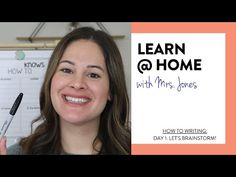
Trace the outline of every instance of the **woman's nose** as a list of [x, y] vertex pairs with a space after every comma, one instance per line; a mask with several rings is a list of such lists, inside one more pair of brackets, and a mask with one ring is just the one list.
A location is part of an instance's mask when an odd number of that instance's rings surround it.
[[71, 87], [78, 90], [79, 89], [86, 89], [87, 88], [87, 84], [85, 80], [86, 79], [81, 76], [75, 76], [72, 80], [70, 84], [70, 88]]

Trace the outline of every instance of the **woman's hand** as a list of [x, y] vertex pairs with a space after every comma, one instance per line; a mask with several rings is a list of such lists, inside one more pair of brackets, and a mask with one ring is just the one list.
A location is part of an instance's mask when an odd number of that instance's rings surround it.
[[7, 140], [6, 137], [2, 137], [0, 140], [0, 155], [6, 155], [7, 154], [6, 141]]

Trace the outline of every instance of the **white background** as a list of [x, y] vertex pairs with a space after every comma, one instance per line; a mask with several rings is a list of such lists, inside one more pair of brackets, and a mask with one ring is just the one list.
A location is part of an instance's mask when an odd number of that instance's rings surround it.
[[[16, 60], [16, 51], [0, 51], [0, 125], [1, 127], [6, 118], [8, 118], [10, 109], [19, 93], [22, 92], [24, 95], [21, 103], [6, 133], [7, 139], [7, 146], [11, 145], [18, 141], [20, 138], [30, 134], [31, 122], [34, 119], [39, 115], [39, 94], [44, 75], [46, 70], [48, 61], [52, 51], [48, 50], [35, 51], [24, 51], [25, 55], [25, 59], [21, 60]], [[43, 63], [44, 67], [31, 67], [32, 74], [28, 74], [25, 70], [25, 64], [23, 64], [29, 62], [34, 62], [39, 64], [39, 65]]]
[[[225, 144], [225, 33], [154, 33], [146, 34], [136, 33], [131, 35], [132, 47], [132, 59], [131, 63], [132, 69], [131, 74], [132, 78], [131, 86], [132, 110], [131, 114], [132, 126], [132, 144], [210, 144]], [[178, 55], [163, 55], [159, 54], [153, 55], [138, 55], [138, 43], [142, 43], [142, 47], [146, 43], [154, 43], [154, 45], [160, 43], [163, 47], [165, 43], [180, 44], [185, 43], [185, 55], [181, 53]], [[196, 58], [202, 59], [201, 65], [202, 71], [182, 71], [178, 70], [174, 71], [169, 70], [165, 71], [162, 69], [157, 72], [156, 65], [156, 58], [169, 60], [173, 58], [179, 60], [183, 59], [187, 62]], [[206, 129], [208, 134], [190, 134], [185, 136], [214, 136], [215, 140], [191, 140], [185, 141], [173, 138], [173, 136], [178, 136], [182, 137], [182, 135], [176, 134], [168, 135], [164, 140], [153, 140], [154, 136], [164, 136], [163, 129]], [[155, 78], [159, 76], [163, 80], [171, 82], [176, 86], [178, 85], [178, 76], [185, 82], [196, 82], [197, 89], [189, 88], [182, 89], [180, 93], [176, 89], [163, 88], [159, 88], [154, 83]], [[150, 59], [153, 65], [152, 70], [146, 71], [142, 74], [139, 73], [137, 67], [138, 62], [144, 58]], [[153, 84], [153, 88], [137, 88], [137, 82], [144, 82], [149, 78]]]

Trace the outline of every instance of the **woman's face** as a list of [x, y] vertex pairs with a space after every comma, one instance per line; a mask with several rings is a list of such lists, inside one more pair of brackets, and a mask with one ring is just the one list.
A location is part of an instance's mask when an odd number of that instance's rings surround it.
[[102, 52], [100, 48], [96, 43], [89, 40], [79, 40], [70, 44], [66, 49], [60, 61], [57, 69], [52, 79], [51, 86], [51, 97], [52, 103], [56, 111], [60, 117], [64, 121], [77, 124], [83, 124], [87, 122], [99, 119], [101, 114], [104, 109], [107, 102], [110, 98], [109, 93], [109, 79], [105, 62], [105, 59]]

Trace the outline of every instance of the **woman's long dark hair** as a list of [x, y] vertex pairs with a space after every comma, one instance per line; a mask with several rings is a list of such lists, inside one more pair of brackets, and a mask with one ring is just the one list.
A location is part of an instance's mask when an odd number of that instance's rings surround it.
[[[130, 154], [131, 150], [131, 140], [129, 124], [129, 99], [128, 97], [122, 58], [117, 46], [111, 36], [104, 32], [99, 30], [95, 30], [90, 27], [83, 27], [74, 30], [65, 36], [58, 44], [53, 52], [48, 64], [48, 66], [40, 93], [40, 116], [32, 122], [31, 127], [33, 133], [29, 136], [24, 138], [19, 142], [23, 150], [22, 154], [60, 154], [63, 152], [60, 133], [59, 116], [53, 107], [50, 94], [51, 81], [60, 60], [66, 48], [73, 42], [80, 39], [91, 40], [100, 46], [104, 56], [109, 78], [110, 92], [111, 100], [107, 102], [106, 106], [101, 115], [99, 131], [93, 145], [99, 140], [102, 142], [102, 147], [98, 153], [101, 154]], [[39, 126], [33, 131], [33, 123], [40, 122]]]

